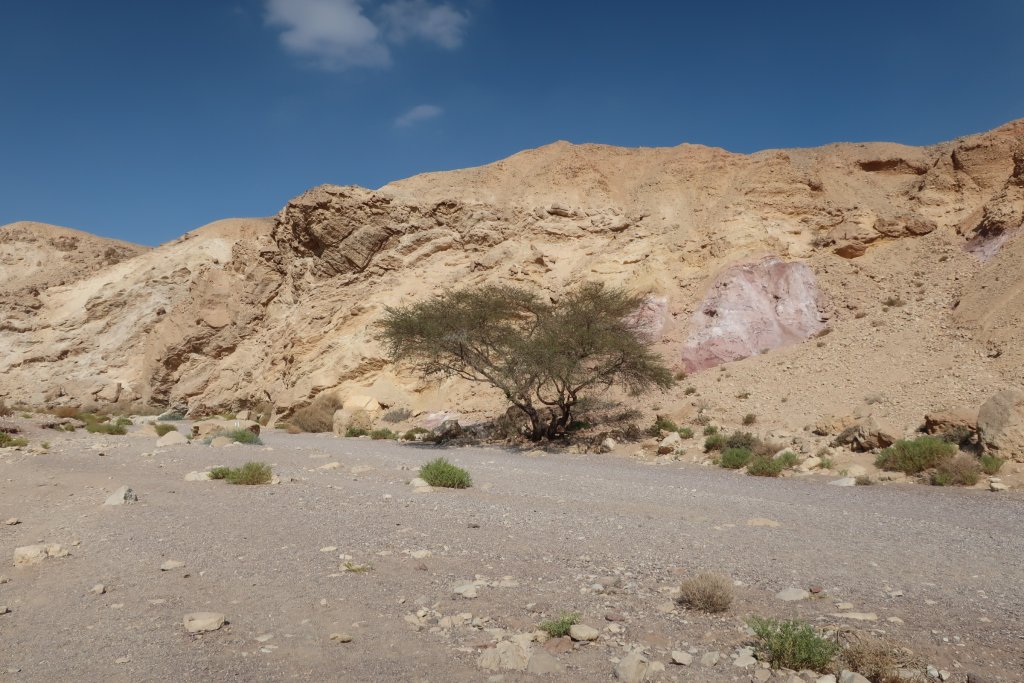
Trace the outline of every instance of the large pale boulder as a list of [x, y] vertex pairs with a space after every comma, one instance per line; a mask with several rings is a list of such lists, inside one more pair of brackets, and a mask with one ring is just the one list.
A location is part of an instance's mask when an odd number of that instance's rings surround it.
[[924, 431], [930, 434], [945, 434], [960, 429], [965, 429], [972, 432], [977, 431], [978, 411], [967, 408], [955, 408], [935, 411], [925, 414]]
[[332, 430], [335, 434], [344, 435], [349, 428], [357, 428], [367, 430], [373, 429], [374, 425], [374, 418], [372, 413], [364, 410], [360, 410], [350, 411], [343, 408], [335, 411], [332, 423]]
[[370, 396], [355, 394], [346, 398], [341, 409], [353, 412], [362, 411], [371, 412], [375, 412], [381, 409], [380, 403], [374, 398]]
[[188, 444], [188, 439], [182, 434], [176, 430], [167, 433], [157, 439], [156, 445], [159, 447], [166, 447], [176, 445]]
[[1024, 462], [1024, 391], [1011, 389], [998, 392], [986, 401], [980, 408], [977, 420], [978, 430], [984, 447], [1007, 459]]

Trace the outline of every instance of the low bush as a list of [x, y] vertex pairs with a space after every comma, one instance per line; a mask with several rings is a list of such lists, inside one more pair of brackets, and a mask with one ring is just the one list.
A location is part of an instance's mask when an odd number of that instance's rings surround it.
[[799, 457], [791, 451], [785, 451], [774, 458], [783, 464], [784, 468], [793, 468], [799, 463]]
[[167, 424], [157, 423], [153, 425], [157, 435], [161, 437], [172, 431], [177, 431], [177, 428], [173, 425]]
[[748, 426], [755, 424], [757, 422], [757, 418], [756, 414], [750, 413], [743, 416], [742, 423], [743, 425]]
[[238, 468], [218, 467], [210, 470], [210, 479], [225, 480], [230, 484], [243, 485], [257, 485], [268, 484], [272, 479], [273, 474], [270, 466], [261, 462], [248, 462]]
[[348, 437], [359, 437], [368, 435], [370, 433], [366, 429], [354, 426], [350, 426], [346, 429], [345, 436]]
[[748, 465], [753, 456], [750, 450], [743, 448], [728, 448], [723, 451], [719, 461], [719, 465], [724, 468], [731, 469], [740, 469]]
[[59, 406], [52, 409], [51, 413], [57, 417], [64, 418], [76, 418], [80, 415], [82, 411], [80, 406]]
[[88, 433], [98, 433], [110, 435], [125, 435], [127, 432], [126, 426], [115, 422], [116, 423], [93, 421], [87, 421], [85, 428]]
[[659, 437], [662, 431], [667, 432], [673, 432], [679, 429], [675, 422], [670, 419], [660, 415], [657, 415], [654, 424], [648, 429], [648, 433], [652, 436]]
[[13, 414], [13, 410], [7, 406], [4, 400], [0, 399], [0, 417], [5, 417], [9, 416]]
[[956, 446], [940, 438], [929, 436], [922, 436], [912, 440], [901, 440], [882, 451], [876, 458], [875, 465], [882, 469], [893, 471], [900, 471], [906, 474], [916, 474], [935, 467], [941, 463], [952, 458], [958, 450]]
[[171, 410], [162, 414], [158, 416], [157, 420], [166, 422], [173, 421], [180, 421], [185, 419], [185, 415], [180, 412], [175, 410]]
[[563, 613], [558, 619], [548, 620], [538, 624], [538, 629], [543, 631], [553, 638], [560, 638], [568, 635], [572, 626], [579, 623], [581, 616], [576, 613]]
[[972, 486], [978, 482], [983, 468], [977, 459], [967, 455], [960, 455], [940, 462], [930, 477], [931, 484], [941, 486], [957, 485], [964, 486]]
[[381, 417], [382, 422], [393, 423], [397, 423], [405, 421], [412, 417], [412, 411], [407, 408], [399, 408], [390, 410]]
[[719, 433], [718, 427], [714, 425], [709, 424], [703, 427], [703, 432], [704, 436], [711, 436]]
[[688, 439], [693, 438], [694, 432], [692, 428], [688, 427], [683, 427], [678, 430], [680, 437], [684, 439]]
[[374, 440], [393, 440], [398, 438], [397, 434], [391, 430], [386, 428], [379, 428], [381, 429], [376, 429], [370, 432], [370, 437]]
[[720, 451], [724, 449], [725, 445], [725, 437], [720, 434], [714, 433], [708, 436], [707, 436], [704, 442], [704, 451], [707, 452]]
[[425, 428], [419, 427], [415, 427], [405, 432], [402, 438], [408, 441], [414, 441], [418, 435], [423, 435], [428, 434], [431, 432]]
[[753, 476], [772, 477], [778, 477], [786, 468], [783, 462], [778, 459], [765, 457], [756, 457], [751, 459], [747, 465], [748, 473]]
[[0, 431], [0, 448], [15, 447], [25, 446], [29, 443], [26, 439], [14, 436], [4, 431]]
[[726, 577], [711, 573], [702, 573], [682, 581], [680, 587], [679, 602], [689, 608], [709, 613], [720, 613], [726, 611], [730, 606], [733, 600], [733, 588], [731, 580]]
[[338, 397], [333, 394], [322, 393], [317, 395], [311, 403], [304, 407], [296, 410], [290, 418], [290, 422], [305, 432], [316, 433], [328, 432], [332, 431], [334, 413], [343, 405]]
[[825, 671], [839, 651], [839, 646], [834, 642], [820, 636], [810, 624], [798, 620], [782, 621], [768, 618], [752, 617], [748, 623], [758, 639], [757, 651], [761, 660], [769, 662], [773, 669], [785, 668], [795, 670], [809, 669], [815, 671]]
[[696, 387], [692, 386], [687, 386], [684, 391], [684, 394], [688, 396], [691, 395], [695, 394], [697, 391]]
[[841, 668], [857, 672], [873, 683], [902, 683], [907, 680], [901, 674], [901, 660], [896, 654], [906, 650], [891, 642], [871, 636], [862, 636], [844, 647], [840, 656]]
[[979, 461], [982, 471], [987, 475], [994, 475], [998, 473], [1004, 462], [1004, 460], [996, 456], [985, 454], [980, 456]]
[[241, 428], [234, 430], [219, 433], [215, 436], [221, 436], [226, 437], [235, 442], [248, 445], [262, 445], [263, 443], [259, 436], [250, 430]]
[[753, 451], [759, 441], [756, 436], [749, 432], [741, 432], [737, 431], [729, 435], [725, 439], [725, 448], [741, 448]]
[[472, 485], [471, 477], [467, 471], [452, 464], [444, 458], [438, 458], [423, 465], [419, 471], [419, 476], [431, 486], [458, 489], [467, 488]]

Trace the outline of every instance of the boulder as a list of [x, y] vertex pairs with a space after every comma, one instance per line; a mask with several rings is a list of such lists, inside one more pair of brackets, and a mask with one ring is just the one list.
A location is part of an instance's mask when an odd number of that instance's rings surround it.
[[458, 421], [449, 419], [444, 421], [433, 431], [435, 436], [442, 441], [458, 438], [464, 434], [464, 430]]
[[671, 432], [660, 442], [657, 450], [658, 454], [663, 455], [672, 453], [682, 447], [682, 440], [680, 434], [677, 432]]
[[229, 432], [242, 429], [250, 431], [256, 435], [260, 435], [260, 426], [257, 422], [250, 420], [205, 420], [194, 424], [192, 428], [192, 439], [204, 439], [223, 432]]
[[531, 653], [519, 643], [506, 640], [498, 643], [496, 647], [487, 649], [478, 659], [477, 663], [479, 667], [490, 671], [506, 670], [523, 671], [527, 669]]
[[138, 501], [138, 497], [131, 488], [125, 486], [121, 486], [104, 501], [104, 506], [119, 506], [133, 503]]
[[600, 633], [597, 629], [583, 624], [576, 624], [571, 626], [569, 635], [573, 641], [584, 642], [595, 641], [599, 637]]
[[176, 430], [165, 434], [157, 440], [156, 445], [159, 447], [164, 447], [178, 445], [183, 445], [189, 443], [188, 439], [182, 434]]
[[963, 428], [972, 432], [977, 432], [978, 411], [967, 408], [955, 408], [951, 409], [934, 411], [925, 415], [924, 422], [924, 431], [930, 434], [946, 434]]
[[364, 411], [369, 412], [375, 412], [380, 410], [381, 406], [377, 400], [369, 396], [356, 394], [346, 398], [342, 406], [342, 410], [346, 410], [350, 412]]
[[856, 419], [852, 426], [848, 427], [838, 434], [833, 445], [848, 446], [852, 451], [862, 452], [887, 447], [899, 440], [899, 434], [896, 429], [886, 422], [872, 415], [867, 415]]
[[33, 544], [35, 545], [24, 546], [16, 548], [14, 552], [14, 566], [24, 566], [38, 564], [48, 558], [67, 556], [69, 553], [58, 544]]
[[220, 629], [225, 623], [225, 615], [220, 613], [208, 612], [197, 612], [186, 614], [183, 619], [183, 624], [186, 631], [191, 634], [214, 631]]
[[643, 655], [641, 651], [637, 650], [633, 650], [619, 661], [614, 668], [614, 674], [616, 679], [625, 683], [641, 683], [648, 679], [651, 667], [649, 659]]
[[606, 437], [608, 438], [603, 439], [601, 443], [599, 448], [600, 452], [605, 453], [609, 453], [615, 450], [617, 444], [615, 440], [610, 437]]
[[1011, 389], [997, 392], [981, 406], [978, 414], [977, 425], [980, 438], [986, 450], [994, 452], [1003, 458], [1024, 463], [1024, 391]]
[[212, 447], [224, 447], [236, 442], [232, 439], [225, 436], [216, 436], [211, 440], [210, 445]]

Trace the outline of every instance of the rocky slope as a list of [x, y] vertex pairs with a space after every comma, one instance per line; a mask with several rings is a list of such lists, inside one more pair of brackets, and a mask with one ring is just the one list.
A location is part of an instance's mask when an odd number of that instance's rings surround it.
[[[650, 149], [555, 143], [479, 168], [417, 176], [375, 190], [321, 185], [294, 199], [273, 219], [235, 219], [211, 224], [152, 250], [38, 224], [14, 223], [0, 230], [0, 397], [32, 403], [141, 402], [187, 408], [191, 413], [267, 406], [284, 415], [326, 390], [370, 395], [386, 405], [422, 410], [493, 410], [496, 397], [454, 382], [426, 383], [386, 363], [373, 339], [372, 325], [384, 306], [408, 302], [443, 288], [501, 281], [535, 286], [553, 296], [587, 279], [625, 285], [648, 296], [647, 317], [671, 366], [694, 373], [677, 391], [645, 400], [639, 408], [692, 414], [697, 402], [724, 420], [753, 411], [765, 422], [795, 429], [827, 413], [853, 412], [869, 396], [877, 411], [906, 428], [936, 406], [977, 405], [995, 390], [1024, 386], [1024, 353], [1015, 342], [1024, 334], [1024, 119], [992, 131], [921, 149], [886, 143], [834, 145], [742, 155], [695, 145]], [[687, 383], [697, 388], [697, 398], [682, 392]]]

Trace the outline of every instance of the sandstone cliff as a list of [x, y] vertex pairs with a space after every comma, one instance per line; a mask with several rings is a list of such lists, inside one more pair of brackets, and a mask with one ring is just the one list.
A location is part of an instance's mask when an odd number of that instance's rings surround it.
[[443, 288], [501, 281], [528, 284], [556, 297], [567, 287], [593, 279], [627, 286], [648, 296], [644, 314], [667, 361], [679, 370], [698, 371], [672, 395], [651, 397], [642, 408], [689, 409], [681, 387], [692, 383], [719, 414], [754, 412], [797, 427], [825, 412], [849, 410], [870, 395], [882, 394], [889, 417], [906, 423], [939, 404], [977, 404], [996, 388], [1024, 385], [1024, 358], [1014, 341], [1024, 337], [1024, 119], [983, 134], [920, 149], [887, 143], [849, 144], [741, 155], [694, 145], [652, 149], [556, 143], [479, 168], [418, 176], [373, 189], [319, 186], [290, 201], [274, 219], [235, 219], [214, 223], [152, 250], [38, 224], [13, 224], [0, 229], [0, 397], [34, 403], [138, 401], [183, 407], [194, 413], [269, 405], [282, 415], [326, 390], [374, 395], [381, 403], [425, 410], [491, 408], [495, 398], [454, 382], [426, 383], [387, 364], [372, 338], [372, 324], [385, 305], [407, 302]]

